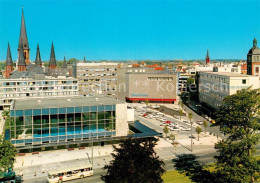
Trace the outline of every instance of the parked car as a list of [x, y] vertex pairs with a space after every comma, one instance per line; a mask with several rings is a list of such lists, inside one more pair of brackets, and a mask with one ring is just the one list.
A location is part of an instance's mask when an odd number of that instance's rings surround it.
[[191, 136], [188, 137], [194, 139], [195, 139], [195, 136], [193, 135]]
[[191, 123], [189, 121], [185, 120], [182, 121], [185, 123]]
[[180, 131], [180, 129], [176, 127], [170, 127], [170, 130], [173, 131]]
[[202, 125], [204, 123], [200, 120], [199, 119], [196, 123], [200, 125]]
[[166, 126], [168, 124], [164, 122], [163, 122], [159, 124], [161, 125], [159, 126]]
[[144, 115], [141, 117], [146, 117], [147, 115], [148, 114], [143, 114]]

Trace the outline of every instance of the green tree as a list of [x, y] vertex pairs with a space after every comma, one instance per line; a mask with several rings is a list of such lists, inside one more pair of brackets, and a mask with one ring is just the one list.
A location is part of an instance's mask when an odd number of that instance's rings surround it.
[[206, 120], [205, 121], [204, 119], [203, 124], [205, 131], [206, 134], [206, 129], [208, 126], [208, 124]]
[[187, 87], [189, 88], [192, 83], [193, 85], [195, 81], [194, 78], [190, 77], [187, 79]]
[[165, 126], [164, 126], [163, 131], [165, 134], [167, 138], [167, 136], [168, 132], [169, 134], [169, 129], [167, 125]]
[[171, 133], [169, 136], [170, 140], [173, 140], [171, 141], [175, 140], [175, 135]]
[[216, 170], [222, 179], [221, 182], [232, 182], [236, 183], [249, 182], [255, 182], [259, 181], [260, 175], [260, 161], [255, 159], [252, 154], [255, 150], [255, 145], [259, 143], [260, 139], [260, 134], [255, 132], [260, 129], [260, 116], [260, 89], [255, 90], [249, 89], [243, 89], [239, 91], [235, 94], [227, 97], [223, 100], [224, 104], [219, 109], [216, 114], [216, 121], [215, 125], [220, 127], [221, 132], [227, 134], [227, 138], [219, 142], [215, 145], [215, 149], [220, 153], [216, 158]]
[[146, 107], [147, 105], [148, 107], [149, 101], [150, 100], [145, 100]]
[[72, 58], [68, 60], [67, 63], [67, 64], [71, 64], [70, 65], [74, 63], [77, 63], [78, 60], [76, 58]]
[[1, 171], [5, 172], [9, 168], [13, 168], [13, 165], [15, 160], [16, 150], [12, 143], [10, 141], [4, 140], [3, 136], [1, 134], [0, 136], [0, 174], [1, 172]]
[[179, 110], [180, 121], [182, 119], [183, 111], [184, 110], [180, 109]]
[[153, 183], [162, 183], [163, 181], [161, 177], [165, 172], [164, 166], [165, 166], [164, 162], [160, 160], [154, 150], [154, 146], [155, 146], [158, 140], [154, 138], [146, 139], [147, 140], [139, 139], [130, 139], [125, 140], [120, 143], [118, 147], [113, 146], [114, 149], [114, 153], [112, 153], [113, 160], [111, 160], [109, 165], [105, 165], [104, 170], [107, 170], [106, 174], [101, 176], [103, 180], [107, 183], [148, 183], [146, 182]]
[[190, 121], [191, 124], [193, 116], [193, 115], [190, 111], [188, 114], [188, 117]]
[[179, 100], [178, 104], [180, 108], [183, 108], [184, 105], [182, 101], [180, 100]]
[[199, 127], [196, 127], [196, 132], [198, 136], [198, 142], [199, 140], [199, 135], [202, 131], [201, 127], [197, 126]]

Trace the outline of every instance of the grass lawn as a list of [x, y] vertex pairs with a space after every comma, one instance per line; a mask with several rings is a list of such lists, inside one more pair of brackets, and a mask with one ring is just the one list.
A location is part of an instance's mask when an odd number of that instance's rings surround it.
[[173, 171], [167, 171], [162, 177], [164, 182], [167, 183], [192, 183], [189, 178], [183, 175], [178, 173], [176, 170], [171, 170]]

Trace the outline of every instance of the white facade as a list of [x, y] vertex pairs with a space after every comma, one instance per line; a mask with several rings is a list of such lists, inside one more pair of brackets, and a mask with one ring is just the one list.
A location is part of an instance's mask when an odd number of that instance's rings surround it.
[[259, 77], [255, 76], [243, 75], [242, 74], [219, 72], [199, 72], [200, 77], [199, 82], [199, 99], [201, 103], [204, 103], [208, 105], [213, 108], [217, 109], [222, 103], [223, 99], [227, 96], [234, 94], [239, 90], [250, 87], [251, 86], [253, 90], [259, 88]]
[[54, 79], [46, 78], [44, 79], [0, 79], [0, 108], [4, 109], [8, 109], [10, 107], [11, 103], [14, 99], [29, 98], [57, 97], [76, 96], [79, 94], [78, 85], [78, 80], [74, 78], [56, 78]]

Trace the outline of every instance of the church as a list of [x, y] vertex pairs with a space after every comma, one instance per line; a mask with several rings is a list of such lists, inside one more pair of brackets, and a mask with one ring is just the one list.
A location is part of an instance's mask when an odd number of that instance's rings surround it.
[[50, 58], [48, 66], [48, 68], [45, 68], [43, 63], [41, 59], [40, 52], [39, 44], [37, 45], [37, 49], [35, 61], [33, 64], [30, 59], [30, 50], [29, 43], [26, 30], [23, 8], [22, 9], [22, 13], [20, 33], [18, 47], [18, 60], [15, 64], [12, 59], [10, 47], [9, 42], [8, 44], [6, 60], [6, 66], [4, 76], [8, 79], [29, 78], [33, 78], [34, 76], [39, 74], [47, 76], [57, 77], [61, 76], [70, 77], [72, 74], [71, 70], [67, 65], [65, 57], [63, 62], [61, 68], [58, 68], [57, 65], [53, 43], [52, 42], [51, 49]]

